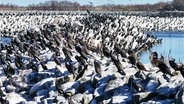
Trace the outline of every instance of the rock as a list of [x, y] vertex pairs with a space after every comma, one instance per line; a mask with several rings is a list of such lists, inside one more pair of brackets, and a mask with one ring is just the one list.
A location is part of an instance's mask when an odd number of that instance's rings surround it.
[[62, 96], [56, 96], [56, 98], [55, 98], [57, 103], [60, 104], [68, 104], [69, 103], [67, 99], [66, 99]]
[[133, 99], [132, 100], [134, 104], [138, 104], [142, 102], [145, 102], [151, 100], [158, 95], [156, 93], [146, 92], [139, 92], [135, 94], [133, 94]]
[[53, 87], [51, 86], [55, 86], [55, 78], [46, 78], [48, 79], [44, 79], [37, 83], [32, 86], [29, 92], [29, 94], [34, 96], [34, 94], [38, 92], [40, 90], [45, 89], [49, 89]]
[[149, 91], [154, 92], [157, 88], [159, 86], [158, 82], [154, 80], [150, 80], [146, 86], [146, 91]]
[[159, 86], [156, 90], [156, 92], [160, 94], [161, 95], [163, 95], [167, 97], [171, 97], [175, 95], [178, 91], [179, 89], [182, 85], [183, 81], [177, 80], [173, 82], [164, 83]]
[[116, 79], [109, 81], [109, 82], [106, 87], [105, 89], [105, 93], [107, 91], [113, 90], [112, 91], [116, 89], [116, 88], [120, 88], [119, 87], [124, 85], [125, 83], [125, 81], [124, 80], [120, 78], [116, 78]]
[[25, 99], [20, 95], [14, 92], [11, 93], [7, 93], [6, 97], [4, 98], [9, 101], [10, 104], [16, 104], [22, 102], [26, 102], [26, 99]]
[[73, 96], [72, 96], [70, 100], [71, 104], [79, 104], [80, 103], [85, 104], [89, 104], [91, 101], [93, 97], [92, 94], [77, 94]]
[[110, 103], [115, 104], [129, 103], [131, 100], [131, 96], [129, 95], [120, 95], [118, 96], [113, 96], [112, 98], [112, 102]]
[[38, 96], [48, 97], [48, 94], [49, 90], [45, 89], [41, 90], [43, 89], [39, 90], [37, 93], [37, 97]]

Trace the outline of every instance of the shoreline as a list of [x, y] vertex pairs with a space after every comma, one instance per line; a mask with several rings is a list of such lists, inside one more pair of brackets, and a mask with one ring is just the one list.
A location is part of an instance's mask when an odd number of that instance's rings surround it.
[[[163, 57], [158, 57], [157, 52], [151, 52], [153, 62], [148, 64], [143, 64], [138, 60], [138, 56], [137, 54], [150, 49], [155, 44], [159, 42], [158, 39], [150, 35], [143, 33], [142, 28], [134, 25], [131, 21], [138, 20], [142, 20], [138, 17], [120, 15], [122, 16], [98, 14], [94, 15], [87, 14], [86, 16], [65, 14], [56, 16], [51, 15], [42, 17], [37, 17], [35, 13], [35, 16], [22, 16], [20, 20], [18, 19], [12, 22], [20, 22], [20, 32], [13, 37], [11, 43], [5, 46], [1, 45], [0, 61], [1, 63], [0, 69], [1, 89], [5, 97], [2, 97], [3, 100], [12, 103], [18, 103], [22, 102], [27, 103], [81, 103], [125, 103], [147, 103], [156, 102], [175, 103], [179, 102], [183, 95], [177, 94], [182, 92], [184, 87], [183, 72], [180, 70], [176, 70], [165, 63]], [[39, 23], [38, 28], [36, 24], [34, 27], [26, 21], [34, 21], [34, 23]], [[14, 24], [12, 25], [7, 24], [7, 27], [13, 29], [12, 26], [18, 26]], [[180, 66], [176, 62], [177, 68], [184, 68]], [[39, 19], [43, 20], [42, 22], [38, 21]], [[31, 27], [27, 26], [27, 22]], [[28, 19], [33, 17], [33, 20]], [[150, 22], [149, 19], [147, 25]], [[22, 29], [26, 29], [23, 32]]]

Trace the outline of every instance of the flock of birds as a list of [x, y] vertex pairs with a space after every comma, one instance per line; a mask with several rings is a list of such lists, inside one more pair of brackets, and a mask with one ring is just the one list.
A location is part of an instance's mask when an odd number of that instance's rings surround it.
[[[119, 14], [93, 13], [87, 11], [86, 13], [74, 15], [69, 13], [43, 13], [31, 12], [19, 13], [15, 12], [9, 13], [3, 13], [0, 17], [4, 19], [0, 24], [2, 36], [10, 36], [11, 40], [9, 43], [1, 43], [0, 48], [0, 102], [4, 104], [12, 103], [31, 103], [57, 103], [62, 104], [64, 103], [77, 104], [81, 103], [86, 104], [90, 103], [94, 104], [99, 103], [126, 103], [130, 104], [149, 103], [175, 103], [180, 104], [184, 103], [183, 94], [183, 90], [184, 64], [175, 62], [174, 58], [170, 57], [168, 61], [162, 56], [159, 58], [157, 52], [150, 52], [150, 64], [143, 64], [139, 61], [139, 57], [143, 51], [147, 51], [155, 44], [159, 44], [161, 41], [150, 35], [144, 33], [149, 27], [148, 26], [140, 27], [144, 25], [143, 20], [152, 21], [151, 17], [144, 17], [126, 16]], [[140, 22], [141, 18], [144, 19]]]

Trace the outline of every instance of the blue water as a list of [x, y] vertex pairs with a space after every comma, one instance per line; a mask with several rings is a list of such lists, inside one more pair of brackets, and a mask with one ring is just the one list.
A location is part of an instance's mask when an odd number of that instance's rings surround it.
[[[182, 62], [183, 64], [184, 60], [184, 32], [157, 32], [152, 34], [155, 36], [157, 36], [157, 38], [162, 39], [162, 43], [156, 45], [151, 48], [151, 51], [157, 51], [159, 56], [162, 54], [167, 60], [168, 58], [169, 52], [171, 49], [171, 55], [174, 59], [175, 57], [176, 62]], [[140, 61], [145, 64], [150, 62], [149, 57], [150, 53], [148, 52], [143, 52], [141, 56], [140, 57]]]
[[7, 37], [0, 37], [0, 43], [6, 44], [11, 42], [11, 38]]

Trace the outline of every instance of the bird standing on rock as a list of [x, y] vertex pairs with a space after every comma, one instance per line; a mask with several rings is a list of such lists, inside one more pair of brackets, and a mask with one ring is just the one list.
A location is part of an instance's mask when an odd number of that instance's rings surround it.
[[159, 61], [157, 67], [159, 67], [160, 71], [161, 71], [165, 74], [169, 74], [169, 75], [173, 76], [173, 75], [170, 71], [168, 66], [166, 65], [167, 64], [161, 61]]
[[94, 62], [94, 64], [95, 72], [100, 75], [101, 78], [102, 69], [101, 66], [99, 62], [98, 63], [95, 57]]
[[76, 55], [75, 58], [81, 65], [85, 65], [86, 63], [86, 61], [83, 57]]
[[180, 70], [178, 69], [178, 65], [175, 63], [175, 59], [173, 58], [172, 58], [170, 59], [169, 60], [169, 65], [176, 71]]
[[37, 66], [36, 65], [33, 61], [30, 61], [29, 63], [29, 67], [33, 70], [37, 72], [39, 71]]
[[76, 69], [74, 65], [72, 64], [72, 60], [70, 58], [66, 57], [65, 60], [65, 66], [70, 73], [74, 75], [75, 75], [75, 69]]
[[150, 56], [150, 60], [153, 66], [155, 66], [159, 68], [161, 70], [158, 70], [164, 73], [164, 74], [168, 74], [172, 76], [173, 76], [173, 75], [170, 70], [166, 63], [165, 62], [164, 60], [163, 62], [163, 56], [160, 60], [158, 57], [158, 56], [157, 52], [152, 52]]
[[6, 65], [7, 66], [3, 68], [4, 72], [5, 73], [7, 77], [12, 77], [10, 76], [15, 74], [15, 71], [13, 67], [10, 62], [7, 62]]
[[149, 57], [151, 63], [153, 67], [157, 66], [158, 64], [158, 54], [155, 50], [155, 52], [151, 52], [150, 56]]
[[110, 53], [109, 49], [107, 47], [103, 46], [102, 50], [105, 57], [110, 57], [111, 56]]
[[128, 58], [130, 62], [132, 65], [132, 66], [136, 65], [137, 60], [136, 56], [132, 50], [129, 50], [128, 53], [129, 54]]
[[141, 91], [145, 91], [144, 90], [143, 86], [138, 83], [137, 84], [134, 80], [134, 76], [133, 75], [131, 76], [130, 77], [128, 81], [129, 90], [132, 92], [138, 91], [137, 92]]
[[41, 65], [44, 70], [48, 70], [47, 65], [46, 67], [46, 62], [42, 59], [41, 58], [40, 63]]
[[61, 61], [55, 53], [54, 55], [54, 60], [57, 65], [61, 65]]
[[127, 75], [126, 74], [123, 70], [124, 69], [120, 61], [111, 53], [110, 57], [111, 55], [111, 59], [117, 68], [119, 73], [123, 75]]
[[84, 67], [79, 73], [76, 77], [75, 81], [82, 77], [87, 69], [88, 65], [84, 65]]
[[136, 63], [136, 65], [138, 69], [143, 71], [147, 71], [144, 65], [139, 61]]
[[75, 45], [75, 48], [76, 50], [81, 56], [82, 57], [87, 61], [88, 59], [87, 55], [83, 49], [78, 45]]
[[64, 47], [63, 46], [62, 50], [66, 58], [67, 57], [69, 58], [72, 57], [72, 52], [66, 48]]

